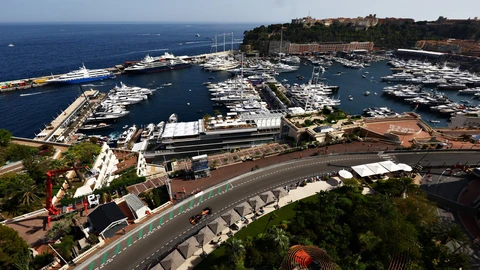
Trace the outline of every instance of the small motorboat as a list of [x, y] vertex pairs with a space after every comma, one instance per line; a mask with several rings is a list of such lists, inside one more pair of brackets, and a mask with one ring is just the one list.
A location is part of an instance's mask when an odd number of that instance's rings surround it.
[[353, 100], [353, 98], [350, 94], [348, 99], [351, 101]]
[[163, 84], [163, 86], [172, 86], [174, 84], [170, 83], [167, 83]]
[[190, 106], [190, 103], [188, 101], [187, 105]]
[[368, 96], [370, 93], [371, 92], [367, 91], [363, 94], [366, 96]]
[[366, 75], [362, 75], [362, 78], [366, 78]]
[[124, 128], [122, 129], [127, 129], [128, 127], [128, 125], [126, 125], [122, 127]]
[[176, 123], [178, 120], [178, 116], [174, 113], [172, 114], [171, 114], [168, 120], [169, 123]]
[[430, 120], [431, 123], [440, 123], [440, 121], [438, 120]]
[[10, 47], [14, 47], [15, 45], [11, 43], [7, 46]]
[[207, 78], [213, 80], [216, 78], [212, 76], [211, 76]]

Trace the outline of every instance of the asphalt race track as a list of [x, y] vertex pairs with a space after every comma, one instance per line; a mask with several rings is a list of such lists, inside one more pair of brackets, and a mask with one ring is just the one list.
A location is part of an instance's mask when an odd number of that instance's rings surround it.
[[[243, 175], [217, 187], [212, 191], [206, 192], [199, 198], [194, 198], [178, 204], [173, 209], [150, 218], [141, 226], [130, 232], [112, 244], [96, 251], [93, 255], [75, 269], [147, 269], [158, 262], [179, 244], [194, 234], [208, 223], [226, 211], [251, 197], [274, 188], [295, 183], [307, 177], [327, 172], [337, 171], [343, 168], [368, 163], [389, 160], [413, 166], [417, 164], [433, 166], [438, 166], [446, 164], [466, 163], [474, 165], [480, 162], [480, 152], [470, 151], [455, 151], [440, 152], [433, 151], [429, 152], [406, 152], [369, 154], [333, 155], [304, 158], [272, 166]], [[193, 226], [189, 223], [189, 217], [201, 212], [207, 205], [212, 208], [213, 214], [204, 218], [197, 225]]]

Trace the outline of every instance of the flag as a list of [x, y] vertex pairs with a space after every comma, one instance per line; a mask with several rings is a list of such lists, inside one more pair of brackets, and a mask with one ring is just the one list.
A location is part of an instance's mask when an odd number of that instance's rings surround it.
[[418, 102], [415, 107], [416, 110], [419, 106]]

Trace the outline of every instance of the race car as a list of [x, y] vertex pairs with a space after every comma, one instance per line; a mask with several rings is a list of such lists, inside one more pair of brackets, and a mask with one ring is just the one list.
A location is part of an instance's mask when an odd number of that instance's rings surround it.
[[193, 225], [197, 224], [204, 216], [209, 215], [210, 215], [212, 211], [210, 207], [205, 207], [202, 212], [198, 214], [191, 217], [190, 216], [189, 222]]

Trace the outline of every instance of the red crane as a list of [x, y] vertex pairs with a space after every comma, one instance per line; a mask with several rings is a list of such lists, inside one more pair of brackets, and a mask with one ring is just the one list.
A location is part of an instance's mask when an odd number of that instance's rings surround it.
[[[61, 214], [61, 211], [53, 205], [52, 200], [52, 192], [53, 184], [52, 177], [58, 174], [59, 174], [74, 170], [76, 171], [82, 168], [78, 168], [72, 167], [74, 168], [68, 168], [55, 170], [51, 170], [46, 173], [47, 177], [46, 184], [46, 207], [45, 207], [48, 211], [48, 217], [47, 224], [49, 228], [50, 226], [51, 216], [53, 216]], [[86, 201], [84, 204], [87, 203]]]

